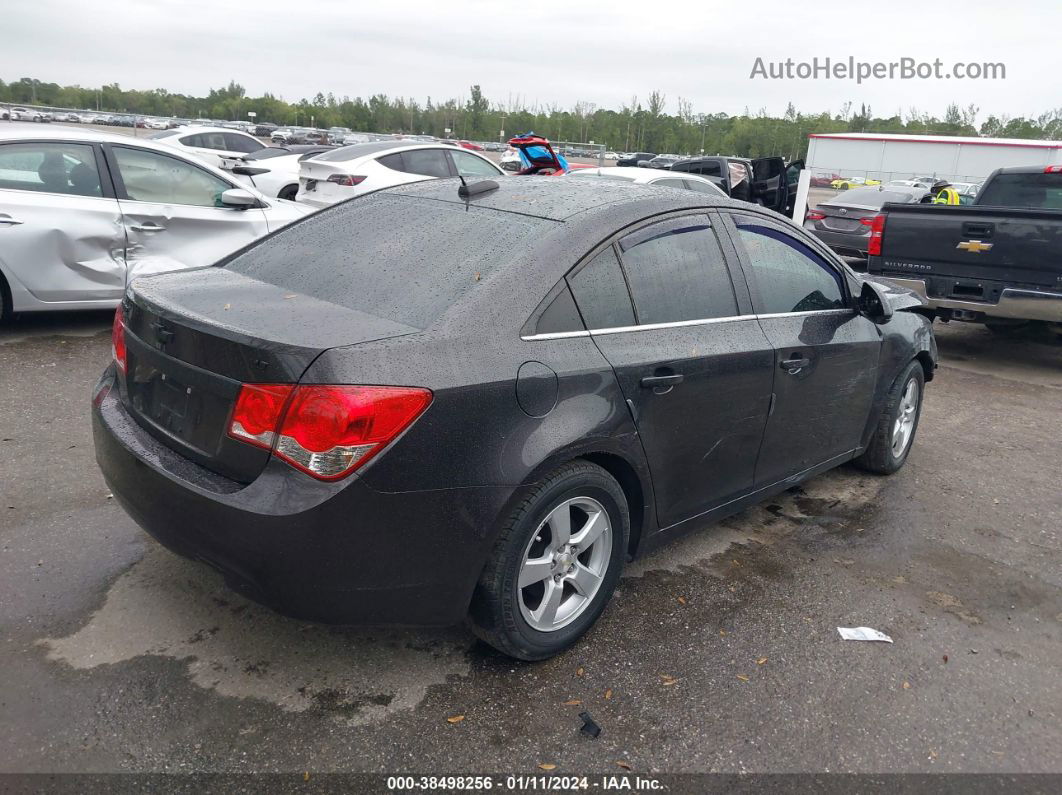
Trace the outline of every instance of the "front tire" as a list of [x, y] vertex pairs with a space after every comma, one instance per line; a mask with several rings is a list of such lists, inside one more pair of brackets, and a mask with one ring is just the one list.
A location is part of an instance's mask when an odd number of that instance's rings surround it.
[[549, 658], [571, 647], [599, 618], [620, 577], [628, 543], [630, 523], [627, 502], [622, 488], [603, 468], [581, 459], [565, 465], [548, 475], [517, 508], [503, 527], [475, 590], [469, 616], [471, 630], [489, 645], [514, 658], [531, 661]]
[[905, 462], [913, 444], [919, 421], [924, 391], [924, 373], [920, 362], [914, 359], [897, 377], [889, 388], [878, 424], [873, 433], [869, 445], [862, 455], [855, 459], [856, 465], [868, 471], [880, 474], [891, 474], [899, 470]]

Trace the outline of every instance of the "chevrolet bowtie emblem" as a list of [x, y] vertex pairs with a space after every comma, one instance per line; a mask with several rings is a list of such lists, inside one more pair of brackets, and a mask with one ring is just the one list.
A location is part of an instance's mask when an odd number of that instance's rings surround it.
[[970, 240], [958, 243], [956, 248], [967, 251], [971, 253], [982, 253], [980, 252], [991, 250], [994, 244], [990, 243], [986, 243], [979, 240]]

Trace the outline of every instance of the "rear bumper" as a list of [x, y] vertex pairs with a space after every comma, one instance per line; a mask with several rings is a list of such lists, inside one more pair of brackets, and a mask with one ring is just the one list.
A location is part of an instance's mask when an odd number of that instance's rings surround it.
[[965, 312], [981, 313], [986, 316], [1011, 319], [1034, 320], [1053, 322], [1062, 322], [1062, 293], [1043, 292], [1014, 288], [1004, 288], [998, 302], [994, 304], [983, 302], [934, 297], [928, 296], [925, 280], [894, 277], [881, 273], [882, 277], [911, 290], [927, 301], [929, 308], [955, 310]]
[[175, 553], [207, 563], [221, 572], [231, 588], [286, 615], [326, 623], [361, 625], [381, 624], [448, 625], [462, 620], [493, 539], [492, 530], [514, 489], [490, 487], [390, 493], [374, 490], [356, 476], [339, 483], [321, 483], [303, 475], [274, 459], [254, 482], [245, 486], [215, 475], [170, 450], [141, 429], [121, 404], [112, 369], [108, 369], [98, 387], [91, 414], [97, 461], [116, 500], [143, 529]]
[[866, 258], [868, 252], [869, 236], [823, 230], [811, 227], [805, 226], [805, 230], [814, 235], [826, 245], [843, 256]]

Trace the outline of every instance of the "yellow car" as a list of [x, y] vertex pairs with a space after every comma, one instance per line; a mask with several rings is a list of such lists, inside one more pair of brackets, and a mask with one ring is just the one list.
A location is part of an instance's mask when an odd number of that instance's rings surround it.
[[834, 180], [830, 183], [832, 188], [840, 190], [848, 190], [855, 187], [876, 186], [881, 184], [881, 180], [872, 179], [856, 178], [842, 178]]

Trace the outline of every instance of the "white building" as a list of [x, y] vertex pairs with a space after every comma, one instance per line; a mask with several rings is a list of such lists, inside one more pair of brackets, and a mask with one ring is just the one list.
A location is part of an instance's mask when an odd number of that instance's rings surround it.
[[980, 182], [998, 167], [1062, 165], [1062, 141], [868, 133], [809, 134], [809, 147], [806, 166], [814, 176], [835, 175], [845, 177], [863, 177], [885, 181], [920, 176], [931, 176], [955, 182]]

